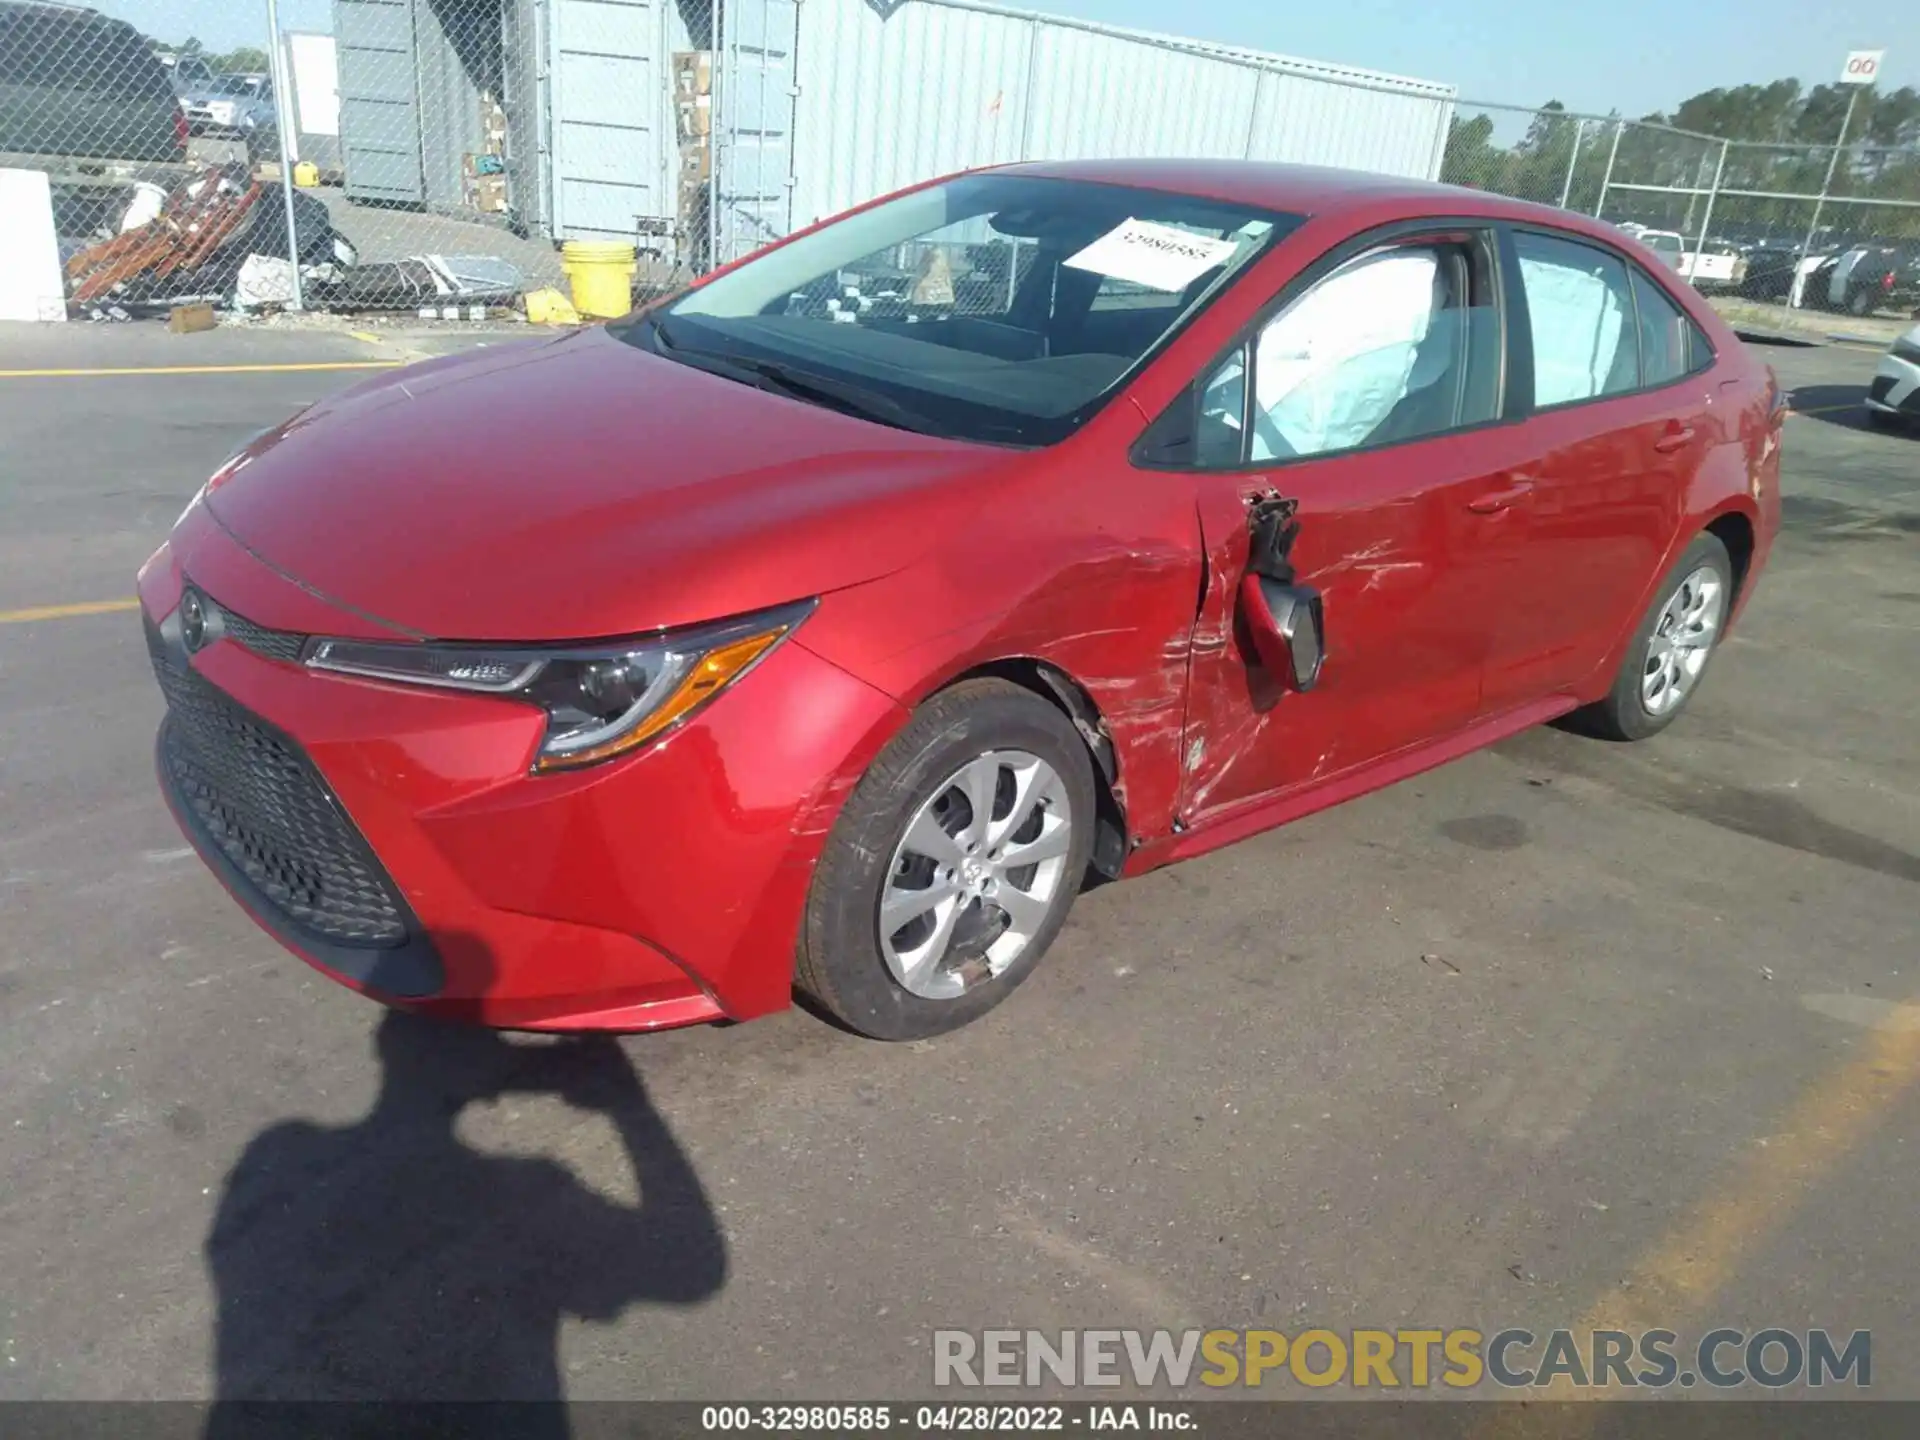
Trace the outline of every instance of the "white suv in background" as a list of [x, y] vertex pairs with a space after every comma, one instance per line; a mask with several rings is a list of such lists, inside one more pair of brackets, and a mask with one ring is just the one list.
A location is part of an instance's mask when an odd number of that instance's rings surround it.
[[1890, 352], [1880, 361], [1865, 400], [1870, 415], [1879, 420], [1905, 419], [1910, 423], [1920, 423], [1920, 325], [1916, 325], [1893, 342]]

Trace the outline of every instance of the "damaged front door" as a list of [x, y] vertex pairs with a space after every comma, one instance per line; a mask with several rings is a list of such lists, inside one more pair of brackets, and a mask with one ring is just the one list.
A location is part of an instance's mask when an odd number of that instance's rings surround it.
[[[1237, 807], [1308, 785], [1465, 726], [1476, 718], [1496, 594], [1498, 549], [1478, 501], [1510, 481], [1524, 442], [1516, 427], [1489, 427], [1500, 415], [1503, 370], [1496, 254], [1489, 236], [1467, 232], [1380, 246], [1329, 273], [1266, 322], [1198, 387], [1200, 415], [1192, 427], [1198, 508], [1209, 569], [1192, 655], [1180, 811], [1189, 830]], [[1263, 520], [1269, 532], [1277, 496], [1287, 502], [1296, 531], [1281, 579], [1306, 589], [1281, 595], [1282, 606], [1317, 598], [1325, 662], [1303, 687], [1288, 657], [1248, 622], [1260, 590], [1244, 584]]]

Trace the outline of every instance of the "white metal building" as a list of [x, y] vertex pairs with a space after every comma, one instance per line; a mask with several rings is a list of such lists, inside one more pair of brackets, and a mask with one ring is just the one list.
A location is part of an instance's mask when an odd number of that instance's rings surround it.
[[461, 155], [475, 146], [483, 90], [507, 109], [509, 200], [522, 227], [558, 238], [670, 233], [676, 221], [678, 149], [669, 69], [674, 52], [713, 50], [711, 253], [724, 261], [843, 208], [936, 173], [1017, 159], [1146, 156], [1238, 157], [1334, 164], [1421, 177], [1437, 176], [1456, 92], [1446, 85], [1001, 8], [974, 0], [333, 0], [340, 73], [340, 127], [350, 197], [456, 208]]

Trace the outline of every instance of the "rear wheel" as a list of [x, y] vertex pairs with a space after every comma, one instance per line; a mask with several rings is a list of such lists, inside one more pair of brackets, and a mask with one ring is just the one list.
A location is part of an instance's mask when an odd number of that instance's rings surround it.
[[1056, 706], [1009, 682], [989, 679], [962, 683], [928, 701], [875, 761], [836, 821], [813, 879], [795, 967], [800, 988], [849, 1027], [878, 1039], [913, 1039], [957, 1028], [997, 1005], [1030, 974], [1064, 923], [1087, 867], [1095, 829], [1096, 797], [1090, 757], [1075, 728]]
[[1706, 532], [1695, 539], [1663, 581], [1654, 602], [1637, 631], [1607, 697], [1584, 713], [1592, 728], [1614, 740], [1639, 740], [1660, 732], [1676, 719], [1695, 694], [1730, 614], [1733, 596], [1732, 566], [1726, 547], [1716, 536]]

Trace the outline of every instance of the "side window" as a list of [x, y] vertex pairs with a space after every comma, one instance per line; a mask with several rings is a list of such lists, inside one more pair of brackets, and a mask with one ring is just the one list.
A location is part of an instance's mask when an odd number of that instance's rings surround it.
[[1232, 467], [1240, 464], [1244, 453], [1244, 432], [1246, 401], [1246, 372], [1243, 347], [1217, 369], [1202, 386], [1194, 452], [1195, 463], [1204, 468]]
[[1536, 406], [1547, 407], [1628, 392], [1639, 387], [1638, 347], [1631, 329], [1634, 310], [1625, 263], [1593, 246], [1523, 231], [1513, 237], [1530, 314]]
[[1655, 283], [1637, 271], [1631, 276], [1637, 313], [1643, 385], [1650, 387], [1663, 385], [1682, 378], [1692, 370], [1691, 341], [1692, 323]]
[[1269, 321], [1254, 340], [1250, 459], [1257, 463], [1422, 438], [1492, 419], [1498, 414], [1499, 332], [1490, 264], [1470, 246], [1410, 245], [1369, 254], [1334, 272]]
[[1697, 325], [1689, 321], [1687, 325], [1688, 335], [1689, 374], [1698, 374], [1710, 368], [1716, 359], [1711, 343]]

